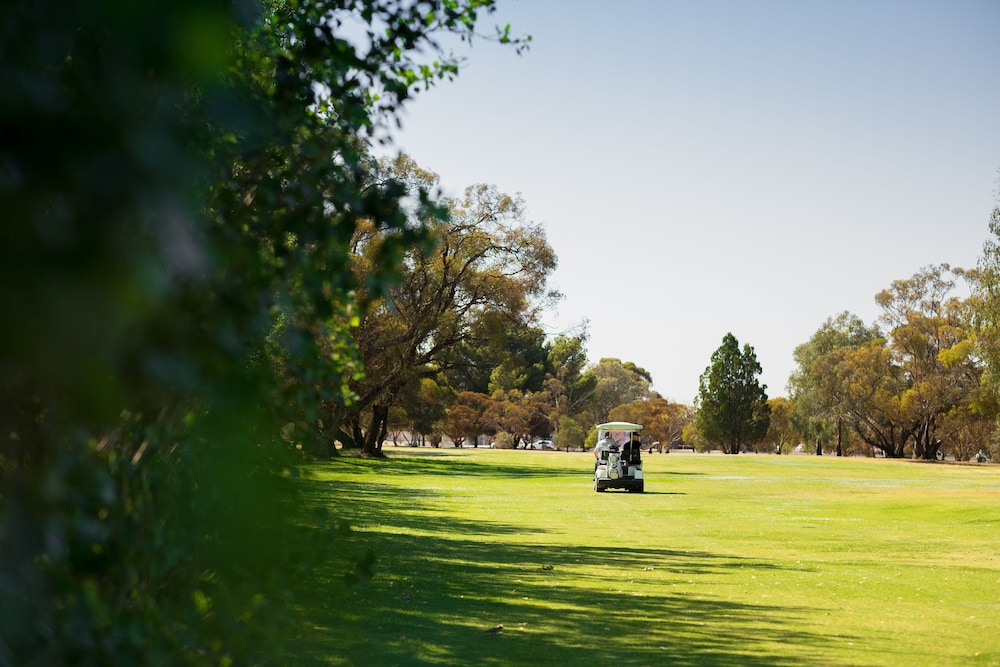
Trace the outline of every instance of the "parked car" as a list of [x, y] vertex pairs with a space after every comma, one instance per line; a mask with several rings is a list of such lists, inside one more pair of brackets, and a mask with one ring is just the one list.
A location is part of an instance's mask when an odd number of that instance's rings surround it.
[[554, 443], [550, 440], [546, 439], [541, 439], [527, 445], [526, 448], [527, 449], [556, 450]]

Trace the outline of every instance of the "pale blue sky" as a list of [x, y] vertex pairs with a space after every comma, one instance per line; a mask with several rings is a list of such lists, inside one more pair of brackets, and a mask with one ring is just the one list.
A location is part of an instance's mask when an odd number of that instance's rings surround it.
[[827, 318], [847, 309], [871, 324], [878, 314], [873, 295], [930, 263], [973, 266], [987, 237], [988, 216], [996, 203], [1000, 158], [1000, 1], [721, 1], [711, 2], [500, 0], [498, 13], [483, 24], [508, 23], [535, 38], [526, 55], [483, 42], [456, 51], [469, 59], [459, 78], [422, 94], [408, 109], [395, 145], [441, 177], [443, 188], [453, 193], [480, 181], [525, 197], [529, 218], [543, 224], [560, 261], [551, 283], [567, 296], [544, 324], [554, 333], [590, 319], [589, 358], [617, 357], [650, 370], [656, 390], [671, 400], [693, 403], [700, 376], [727, 331], [755, 348], [770, 396], [784, 395], [794, 348], [807, 340]]

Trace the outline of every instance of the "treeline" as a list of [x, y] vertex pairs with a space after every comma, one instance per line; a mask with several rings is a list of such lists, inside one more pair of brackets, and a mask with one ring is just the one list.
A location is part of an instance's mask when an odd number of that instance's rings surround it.
[[[695, 407], [671, 403], [650, 392], [651, 377], [643, 368], [611, 358], [586, 368], [585, 337], [548, 340], [536, 329], [534, 354], [484, 358], [479, 389], [443, 374], [398, 404], [388, 419], [394, 428], [427, 435], [433, 445], [446, 436], [460, 444], [484, 434], [497, 437], [502, 446], [515, 446], [534, 437], [553, 437], [560, 448], [594, 446], [587, 434], [594, 424], [608, 419], [644, 423], [644, 443], [681, 443], [700, 451], [718, 449], [734, 454], [744, 451], [788, 453], [794, 450], [823, 454], [967, 460], [976, 456], [1000, 459], [998, 384], [997, 290], [1000, 260], [996, 245], [989, 243], [976, 270], [953, 269], [947, 264], [925, 267], [909, 278], [898, 280], [875, 296], [883, 314], [870, 325], [847, 311], [829, 319], [793, 353], [798, 367], [788, 381], [789, 397], [769, 398], [757, 380], [761, 370], [752, 347], [727, 334], [703, 374]], [[999, 208], [993, 212], [992, 233], [998, 234]], [[531, 359], [536, 359], [536, 379], [531, 382]]]
[[[925, 267], [909, 278], [898, 280], [875, 296], [882, 312], [877, 321], [869, 325], [847, 311], [826, 321], [809, 340], [794, 350], [797, 368], [789, 380], [789, 399], [777, 403], [771, 413], [776, 420], [771, 438], [805, 443], [817, 453], [860, 454], [932, 460], [945, 457], [967, 460], [981, 451], [998, 459], [997, 420], [1000, 410], [997, 400], [997, 270], [1000, 266], [995, 244], [986, 245], [978, 268], [970, 270], [953, 269], [947, 264]], [[992, 214], [991, 233], [998, 234], [999, 208]]]
[[[644, 443], [649, 447], [655, 442], [664, 446], [680, 440], [684, 427], [693, 420], [693, 410], [688, 406], [668, 401], [650, 390], [647, 376], [616, 359], [603, 359], [597, 364], [579, 371], [585, 359], [579, 338], [559, 336], [547, 346], [547, 358], [556, 372], [547, 372], [541, 388], [494, 389], [490, 392], [460, 391], [426, 380], [421, 389], [389, 412], [387, 439], [397, 445], [401, 439], [405, 444], [439, 446], [446, 436], [456, 447], [477, 447], [482, 444], [504, 449], [523, 447], [539, 438], [554, 438], [556, 448], [568, 451], [593, 447], [596, 441], [595, 424], [606, 421], [630, 421], [644, 424]], [[569, 358], [562, 355], [573, 352]]]
[[[909, 278], [897, 280], [874, 296], [883, 313], [870, 325], [848, 311], [826, 320], [809, 340], [795, 348], [796, 369], [788, 380], [789, 397], [768, 399], [755, 381], [761, 370], [750, 346], [745, 346], [741, 357], [735, 339], [728, 334], [702, 379], [696, 421], [683, 433], [686, 440], [700, 450], [718, 447], [732, 454], [741, 451], [789, 452], [793, 449], [821, 454], [908, 457], [924, 460], [953, 459], [958, 461], [1000, 459], [1000, 382], [1000, 351], [997, 324], [1000, 313], [1000, 253], [996, 240], [987, 243], [976, 269], [954, 269], [946, 264], [925, 267]], [[994, 239], [1000, 238], [1000, 206], [993, 211], [990, 227]], [[722, 365], [720, 359], [736, 360]]]

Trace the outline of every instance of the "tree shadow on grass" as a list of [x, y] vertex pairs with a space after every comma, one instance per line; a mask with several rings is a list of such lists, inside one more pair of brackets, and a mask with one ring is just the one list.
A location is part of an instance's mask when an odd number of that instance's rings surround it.
[[[378, 484], [369, 475], [364, 482], [334, 485], [320, 480], [303, 479], [302, 510], [336, 507], [338, 517], [353, 518], [359, 527], [331, 550], [313, 554], [317, 559], [307, 579], [296, 582], [300, 631], [276, 652], [277, 663], [295, 665], [580, 665], [735, 665], [755, 667], [824, 664], [826, 659], [803, 660], [803, 654], [822, 656], [830, 637], [799, 629], [818, 609], [770, 606], [709, 592], [737, 568], [782, 569], [766, 561], [709, 553], [638, 547], [623, 536], [610, 536], [606, 547], [557, 543], [557, 537], [538, 544], [511, 543], [510, 536], [546, 537], [548, 531], [511, 522], [461, 519], [434, 507], [436, 491]], [[349, 557], [372, 549], [377, 555], [377, 574], [365, 585], [345, 586], [344, 575], [351, 568]], [[705, 593], [672, 595], [662, 573], [687, 589], [704, 580]], [[466, 465], [468, 474], [492, 476], [504, 466]], [[782, 651], [781, 644], [795, 644], [813, 649], [810, 653]], [[503, 623], [503, 633], [488, 634], [483, 631]]]
[[546, 465], [545, 459], [537, 458], [533, 460], [526, 458], [523, 465], [485, 461], [467, 456], [453, 454], [448, 451], [435, 450], [430, 452], [416, 452], [414, 457], [409, 455], [382, 459], [336, 458], [322, 464], [304, 466], [306, 470], [328, 465], [342, 468], [355, 469], [367, 476], [374, 470], [379, 474], [402, 475], [421, 475], [491, 477], [496, 478], [579, 477], [582, 469], [584, 476], [590, 476], [586, 468], [569, 468], [562, 466]]
[[[703, 553], [684, 553], [665, 550], [484, 543], [454, 538], [383, 534], [376, 535], [382, 573], [367, 586], [347, 589], [321, 571], [302, 594], [303, 609], [313, 630], [288, 653], [289, 664], [522, 665], [733, 665], [752, 666], [805, 664], [799, 655], [794, 660], [772, 648], [774, 639], [816, 647], [828, 639], [795, 629], [814, 610], [781, 608], [726, 599], [708, 592], [697, 597], [644, 593], [643, 576], [652, 577], [651, 569], [669, 569], [675, 576], [712, 578], [733, 567], [768, 567], [763, 563]], [[557, 570], [597, 564], [604, 572], [575, 575], [569, 583], [553, 577]], [[504, 633], [493, 637], [483, 631], [503, 623]]]
[[313, 514], [319, 513], [335, 515], [338, 520], [359, 531], [388, 526], [397, 531], [413, 531], [421, 533], [454, 533], [470, 535], [519, 534], [538, 532], [524, 526], [497, 521], [467, 521], [437, 508], [427, 501], [437, 496], [437, 492], [427, 489], [401, 488], [397, 486], [367, 482], [334, 487], [328, 482], [312, 480], [301, 480], [302, 490], [299, 499], [301, 509]]

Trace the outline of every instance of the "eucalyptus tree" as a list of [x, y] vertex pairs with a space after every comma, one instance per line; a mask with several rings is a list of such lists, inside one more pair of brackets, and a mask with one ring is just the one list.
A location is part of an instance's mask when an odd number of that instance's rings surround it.
[[651, 442], [659, 442], [661, 450], [668, 447], [673, 442], [682, 438], [684, 428], [695, 419], [695, 411], [692, 406], [672, 402], [659, 396], [655, 396], [635, 403], [621, 405], [612, 410], [609, 416], [611, 420], [632, 422], [644, 425], [642, 433], [643, 439]]
[[[990, 238], [985, 242], [975, 270], [966, 273], [973, 289], [969, 299], [969, 315], [974, 338], [974, 355], [983, 362], [983, 372], [981, 382], [983, 403], [995, 406], [1000, 402], [1000, 204], [992, 210], [989, 225]], [[1000, 442], [994, 433], [991, 437], [979, 439], [979, 444], [988, 448], [994, 460], [1000, 459]], [[978, 415], [994, 416], [1000, 414], [1000, 410], [976, 410]]]
[[813, 372], [813, 367], [820, 358], [840, 348], [852, 348], [878, 338], [880, 333], [877, 327], [865, 325], [863, 321], [854, 314], [845, 311], [827, 320], [807, 342], [796, 347], [793, 354], [797, 366], [789, 378], [788, 388], [792, 404], [791, 422], [803, 437], [815, 445], [816, 453], [821, 455], [826, 444], [835, 443], [837, 455], [843, 455], [844, 428], [850, 428], [850, 424], [845, 421], [847, 416], [833, 400], [830, 393], [819, 391], [819, 383], [824, 380], [824, 376]]
[[794, 404], [789, 399], [782, 397], [767, 399], [770, 411], [770, 419], [768, 431], [763, 440], [775, 454], [788, 453], [800, 440], [800, 434], [792, 419]]
[[983, 383], [994, 394], [1000, 398], [1000, 204], [993, 209], [989, 224], [990, 237], [985, 243], [975, 271], [971, 272], [973, 276], [970, 315], [975, 337], [977, 356], [983, 360], [985, 367]]
[[[546, 281], [557, 261], [541, 227], [524, 219], [523, 202], [485, 185], [467, 187], [464, 198], [442, 201], [443, 218], [423, 218], [412, 221], [427, 230], [428, 243], [399, 247], [394, 236], [375, 225], [360, 225], [352, 243], [358, 282], [375, 272], [386, 247], [396, 248], [401, 260], [400, 280], [382, 294], [366, 293], [361, 297], [370, 303], [351, 330], [365, 370], [348, 382], [354, 398], [350, 403], [329, 402], [331, 428], [328, 435], [369, 455], [380, 455], [385, 418], [405, 387], [426, 377], [446, 376], [457, 358], [451, 352], [459, 346], [489, 345], [491, 338], [477, 339], [476, 335], [489, 330], [477, 325], [484, 318], [504, 318], [520, 331], [532, 326], [541, 307], [558, 296], [547, 289]], [[436, 183], [436, 176], [419, 170], [410, 159], [381, 160], [377, 169], [389, 173], [393, 182], [412, 182], [425, 191]], [[514, 373], [524, 368], [515, 362]]]
[[762, 371], [753, 348], [746, 343], [741, 350], [738, 340], [731, 333], [727, 333], [721, 345], [712, 355], [711, 364], [701, 376], [697, 404], [696, 424], [700, 432], [709, 443], [722, 446], [727, 454], [737, 454], [746, 447], [760, 441], [767, 433], [769, 425], [769, 407], [767, 403], [766, 385], [760, 385], [758, 378]]
[[[982, 368], [976, 357], [969, 322], [969, 304], [954, 294], [957, 279], [966, 273], [945, 264], [923, 268], [908, 279], [897, 280], [875, 296], [883, 311], [879, 320], [888, 333], [882, 338], [878, 329], [865, 327], [858, 319], [846, 314], [827, 322], [810, 341], [795, 350], [799, 367], [790, 382], [798, 414], [811, 427], [837, 425], [838, 453], [845, 423], [866, 443], [890, 457], [899, 457], [909, 450], [915, 458], [935, 459], [949, 437], [960, 438], [988, 405], [979, 390]], [[963, 415], [971, 422], [961, 423]]]
[[905, 386], [900, 390], [899, 401], [911, 425], [914, 458], [935, 460], [942, 444], [939, 420], [955, 408], [969, 404], [976, 399], [982, 370], [974, 354], [965, 300], [955, 295], [957, 280], [965, 273], [943, 264], [923, 268], [908, 279], [895, 281], [876, 296], [876, 301], [883, 308], [882, 320], [889, 329], [889, 336], [895, 362], [905, 376]]
[[445, 431], [458, 446], [462, 446], [471, 439], [474, 447], [478, 447], [478, 436], [495, 433], [489, 419], [489, 412], [491, 401], [490, 397], [482, 393], [463, 391], [458, 394], [447, 410], [447, 418], [445, 424]]
[[854, 347], [840, 347], [818, 358], [810, 368], [816, 382], [814, 390], [818, 399], [847, 420], [862, 440], [874, 449], [881, 450], [886, 457], [897, 458], [903, 456], [906, 445], [913, 435], [913, 425], [900, 398], [906, 386], [906, 378], [885, 339], [879, 338]]
[[587, 370], [586, 337], [586, 332], [579, 336], [557, 335], [547, 346], [547, 371], [542, 394], [547, 401], [546, 415], [550, 425], [550, 434], [557, 436], [567, 419], [579, 424], [591, 420], [590, 414], [586, 409], [587, 403], [597, 384], [597, 378], [592, 372]]
[[613, 409], [620, 405], [628, 404], [647, 399], [651, 396], [651, 376], [647, 371], [631, 362], [624, 362], [615, 358], [603, 358], [588, 370], [596, 377], [596, 383], [589, 400], [595, 419], [599, 422], [607, 421]]

